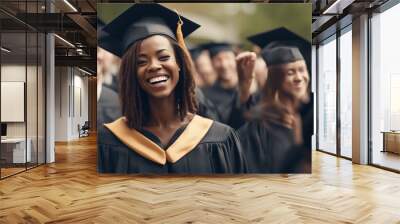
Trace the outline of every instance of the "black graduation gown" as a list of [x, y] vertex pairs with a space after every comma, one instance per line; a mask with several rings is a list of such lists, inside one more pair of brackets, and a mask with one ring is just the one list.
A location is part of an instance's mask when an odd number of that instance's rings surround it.
[[98, 127], [102, 126], [104, 123], [108, 123], [113, 121], [122, 116], [119, 100], [118, 94], [114, 91], [104, 85], [103, 84], [101, 91], [100, 97], [99, 100], [97, 104], [97, 123]]
[[[309, 102], [305, 103], [304, 103], [300, 106], [299, 111], [301, 118], [302, 124], [303, 144], [305, 148], [307, 148], [311, 149], [312, 145], [312, 135], [314, 134], [313, 125], [313, 93], [311, 93]], [[261, 102], [263, 98], [263, 94], [262, 91], [257, 91], [257, 92], [251, 95], [245, 106], [241, 106], [244, 108], [248, 111], [257, 105]]]
[[228, 125], [235, 129], [240, 128], [244, 123], [244, 118], [243, 114], [244, 108], [240, 105], [239, 92], [237, 88], [231, 89], [226, 89], [222, 88], [220, 84], [217, 82], [212, 86], [203, 88], [202, 91], [207, 99], [211, 101], [215, 107], [218, 114], [219, 120], [220, 122]]
[[[309, 102], [305, 103], [302, 104], [299, 109], [303, 127], [302, 130], [303, 136], [304, 146], [307, 147], [311, 148], [311, 138], [314, 132], [313, 127], [313, 93], [310, 93], [310, 98]], [[263, 98], [263, 94], [262, 91], [258, 91], [253, 94], [250, 97], [246, 104], [247, 111], [248, 110], [260, 103]]]
[[200, 116], [208, 118], [216, 121], [220, 121], [220, 120], [217, 109], [216, 108], [214, 104], [208, 99], [204, 96], [204, 94], [201, 89], [197, 88], [195, 89], [196, 93], [196, 97], [198, 104], [198, 109], [197, 114], [201, 115]]
[[244, 154], [246, 158], [249, 173], [304, 173], [310, 170], [307, 163], [308, 159], [307, 156], [312, 156], [307, 153], [307, 149], [300, 145], [296, 145], [294, 139], [294, 134], [292, 130], [280, 124], [276, 123], [262, 121], [261, 119], [255, 119], [243, 125], [238, 131], [238, 134], [243, 147]]
[[[299, 150], [295, 152], [298, 153], [298, 156], [292, 155], [294, 161], [296, 161], [292, 163], [304, 163], [307, 169], [311, 172], [312, 156], [312, 136], [314, 133], [314, 129], [313, 124], [314, 120], [313, 93], [311, 93], [310, 96], [310, 101], [307, 103], [303, 104], [300, 108], [300, 113], [302, 121], [303, 146], [302, 150]], [[303, 158], [304, 159], [300, 161], [299, 159]]]
[[[220, 123], [211, 121], [211, 126], [206, 131], [204, 135], [191, 151], [176, 160], [172, 162], [168, 160], [171, 156], [167, 155], [167, 160], [165, 164], [156, 162], [139, 151], [131, 148], [112, 132], [108, 128], [102, 127], [98, 133], [98, 172], [103, 173], [128, 173], [175, 174], [202, 174], [225, 173], [245, 173], [247, 167], [238, 138], [233, 129]], [[168, 144], [164, 146], [156, 136], [150, 132], [142, 130], [137, 132], [147, 141], [148, 140], [151, 144], [155, 144], [167, 153], [173, 145], [180, 144], [186, 144], [184, 135], [196, 136], [198, 131], [188, 129], [195, 129], [191, 124], [195, 118], [206, 119], [196, 115], [190, 123], [185, 127], [178, 129]], [[149, 148], [144, 150], [149, 150], [153, 153]]]
[[300, 109], [300, 113], [302, 121], [303, 128], [302, 129], [303, 136], [304, 146], [310, 148], [311, 150], [312, 136], [314, 131], [313, 128], [313, 114], [314, 110], [313, 105], [313, 93], [311, 93], [310, 96], [310, 101], [306, 103], [301, 105]]

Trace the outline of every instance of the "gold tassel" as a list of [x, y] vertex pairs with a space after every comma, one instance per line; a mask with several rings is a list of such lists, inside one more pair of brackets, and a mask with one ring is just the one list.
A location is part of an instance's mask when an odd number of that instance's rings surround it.
[[182, 30], [183, 21], [182, 21], [180, 16], [178, 12], [175, 10], [176, 13], [178, 17], [177, 28], [176, 33], [177, 41], [181, 48], [185, 50], [185, 51], [189, 51], [188, 50], [185, 44], [183, 35]]
[[191, 67], [193, 72], [197, 74], [192, 74], [194, 75], [198, 75], [194, 65], [193, 60], [189, 51], [186, 46], [183, 35], [182, 30], [183, 21], [182, 20], [176, 9], [175, 11], [178, 17], [177, 28], [176, 32], [176, 36], [178, 44], [183, 50], [184, 53], [189, 60], [188, 61], [189, 67]]

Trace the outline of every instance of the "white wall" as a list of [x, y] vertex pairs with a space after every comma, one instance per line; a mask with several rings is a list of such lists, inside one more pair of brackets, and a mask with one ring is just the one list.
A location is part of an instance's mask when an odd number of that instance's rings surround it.
[[55, 141], [68, 141], [68, 106], [69, 108], [68, 102], [69, 98], [68, 94], [69, 90], [68, 89], [69, 84], [68, 67], [56, 67], [55, 70], [55, 128]]
[[78, 124], [82, 126], [86, 120], [88, 122], [88, 78], [83, 76], [84, 74], [75, 68], [69, 67], [56, 67], [56, 72], [55, 111], [56, 128], [55, 141], [67, 141], [79, 138], [78, 128]]
[[312, 45], [312, 60], [311, 67], [312, 65], [311, 72], [311, 84], [312, 82], [311, 91], [314, 93], [313, 96], [314, 103], [313, 104], [314, 108], [313, 109], [314, 112], [313, 125], [314, 134], [312, 136], [312, 149], [315, 150], [316, 150], [316, 116], [316, 107], [317, 103], [316, 98], [317, 91], [316, 90], [316, 82], [317, 84], [316, 75], [317, 74], [316, 67], [316, 46], [314, 45]]

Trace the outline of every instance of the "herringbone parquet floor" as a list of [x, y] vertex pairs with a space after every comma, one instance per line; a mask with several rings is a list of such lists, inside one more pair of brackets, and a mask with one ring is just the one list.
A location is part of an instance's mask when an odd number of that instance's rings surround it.
[[291, 175], [287, 176], [269, 175], [196, 177], [116, 176], [99, 176], [96, 172], [96, 142], [94, 136], [66, 144], [58, 144], [56, 148], [56, 163], [40, 167], [0, 181], [0, 223], [180, 223], [374, 223], [400, 223], [400, 175], [368, 166], [353, 165], [351, 162], [318, 152], [313, 152], [313, 175]]

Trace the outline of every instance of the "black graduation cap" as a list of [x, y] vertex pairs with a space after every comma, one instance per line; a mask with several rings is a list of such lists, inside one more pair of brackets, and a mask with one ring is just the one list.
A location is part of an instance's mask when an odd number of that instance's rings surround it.
[[[181, 43], [185, 37], [200, 27], [198, 24], [184, 17], [177, 14], [178, 13], [156, 3], [136, 3], [104, 27], [104, 31], [108, 33], [120, 43], [123, 51], [118, 56], [122, 57], [123, 53], [135, 42], [156, 34], [165, 35]], [[182, 38], [179, 36], [178, 21], [183, 22], [181, 29]]]
[[113, 54], [118, 56], [122, 54], [123, 54], [122, 49], [121, 45], [120, 47], [120, 42], [114, 38], [105, 31], [104, 30], [105, 25], [106, 25], [101, 19], [97, 18], [97, 36], [98, 46], [108, 51]]
[[[295, 52], [299, 50], [301, 54], [306, 62], [309, 69], [311, 68], [311, 42], [305, 39], [291, 31], [283, 27], [278, 28], [261, 33], [248, 37], [248, 40], [262, 48], [264, 53], [267, 52], [266, 48], [268, 47], [270, 49], [279, 47], [280, 48], [292, 48], [290, 49], [282, 49], [279, 51], [275, 51], [276, 53], [279, 52], [283, 55], [281, 61], [288, 60], [286, 63], [291, 62], [290, 59], [292, 57], [298, 57], [299, 55]], [[296, 58], [292, 58], [293, 61]]]
[[211, 58], [218, 54], [219, 53], [223, 51], [233, 51], [232, 45], [226, 42], [212, 42], [203, 45], [203, 48], [208, 50]]
[[294, 62], [300, 60], [304, 60], [304, 58], [299, 49], [296, 47], [284, 45], [279, 44], [279, 42], [275, 42], [271, 44], [274, 46], [269, 46], [269, 45], [261, 51], [261, 54], [263, 58], [267, 65], [268, 66], [282, 64]]

